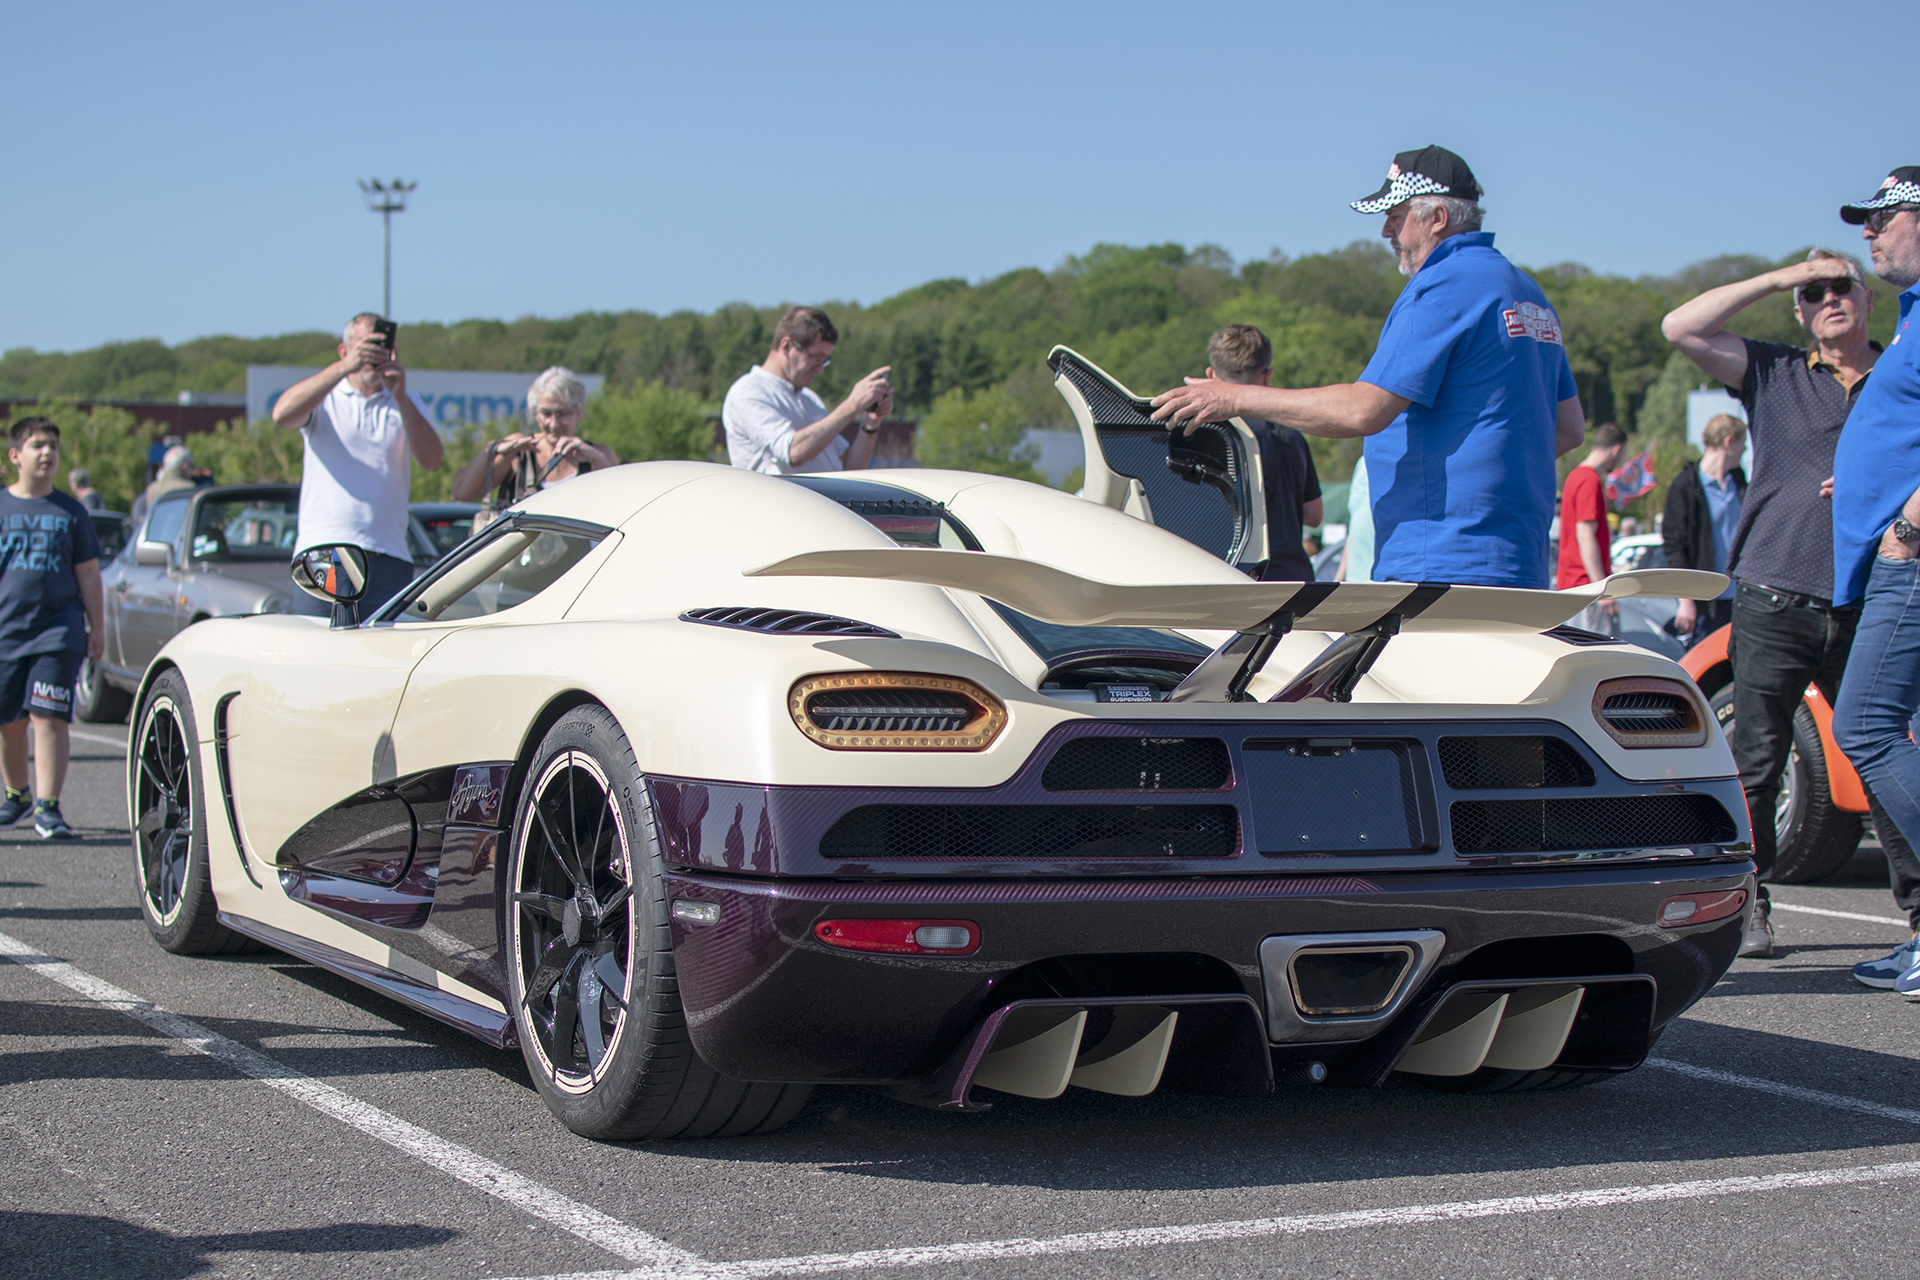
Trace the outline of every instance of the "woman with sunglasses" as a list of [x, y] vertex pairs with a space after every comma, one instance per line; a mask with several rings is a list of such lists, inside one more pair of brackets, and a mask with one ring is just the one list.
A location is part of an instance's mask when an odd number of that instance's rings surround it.
[[587, 395], [584, 383], [568, 369], [556, 366], [543, 371], [528, 390], [527, 405], [534, 430], [530, 433], [514, 432], [492, 443], [458, 472], [449, 486], [453, 501], [480, 501], [490, 491], [499, 491], [495, 504], [502, 509], [535, 490], [591, 470], [620, 464], [612, 450], [581, 439], [576, 432], [583, 414]]
[[[1683, 354], [1739, 397], [1749, 428], [1752, 471], [1726, 565], [1735, 582], [1731, 627], [1735, 719], [1730, 742], [1754, 822], [1753, 837], [1761, 886], [1740, 956], [1766, 958], [1774, 953], [1765, 882], [1777, 860], [1775, 806], [1793, 738], [1792, 719], [1810, 683], [1833, 701], [1850, 651], [1858, 610], [1834, 607], [1832, 512], [1824, 495], [1842, 430], [1880, 352], [1866, 335], [1874, 297], [1851, 259], [1817, 248], [1802, 262], [1704, 292], [1664, 317], [1663, 332]], [[1760, 299], [1787, 290], [1794, 294], [1794, 314], [1811, 339], [1805, 347], [1746, 339], [1724, 332], [1730, 319]]]

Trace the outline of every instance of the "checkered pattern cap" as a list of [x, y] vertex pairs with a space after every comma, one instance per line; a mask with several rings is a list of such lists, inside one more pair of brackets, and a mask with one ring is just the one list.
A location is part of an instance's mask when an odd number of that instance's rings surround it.
[[1445, 195], [1468, 200], [1480, 200], [1482, 190], [1465, 161], [1447, 149], [1438, 146], [1398, 153], [1380, 189], [1371, 196], [1351, 202], [1351, 207], [1362, 214], [1382, 213], [1411, 198], [1421, 195]]
[[1892, 206], [1911, 204], [1920, 205], [1920, 166], [1904, 166], [1892, 170], [1874, 194], [1865, 200], [1841, 206], [1840, 215], [1845, 222], [1855, 225], [1863, 224], [1871, 211]]

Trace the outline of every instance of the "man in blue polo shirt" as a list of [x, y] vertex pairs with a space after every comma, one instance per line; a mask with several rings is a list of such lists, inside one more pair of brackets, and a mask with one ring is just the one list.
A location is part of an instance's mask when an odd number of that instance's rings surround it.
[[[1843, 427], [1835, 455], [1833, 489], [1834, 605], [1860, 604], [1860, 615], [1835, 707], [1833, 736], [1909, 846], [1920, 846], [1920, 749], [1908, 734], [1920, 702], [1920, 327], [1912, 324], [1920, 283], [1920, 165], [1894, 168], [1871, 198], [1841, 207], [1843, 220], [1862, 227], [1876, 275], [1901, 288], [1898, 326]], [[1920, 999], [1920, 943], [1919, 939], [1887, 958], [1892, 961], [1904, 951], [1911, 966], [1893, 983], [1896, 991]], [[1891, 866], [1897, 889], [1901, 867]]]
[[1565, 354], [1557, 316], [1536, 284], [1493, 247], [1493, 234], [1481, 231], [1480, 187], [1462, 158], [1433, 146], [1397, 155], [1379, 192], [1351, 204], [1359, 213], [1386, 213], [1384, 234], [1411, 280], [1391, 309], [1372, 360], [1355, 383], [1304, 389], [1266, 388], [1196, 378], [1154, 399], [1156, 418], [1177, 426], [1254, 416], [1327, 438], [1363, 437], [1375, 532], [1373, 579], [1541, 588], [1549, 585], [1548, 547], [1556, 484], [1554, 460], [1584, 440], [1584, 417]]

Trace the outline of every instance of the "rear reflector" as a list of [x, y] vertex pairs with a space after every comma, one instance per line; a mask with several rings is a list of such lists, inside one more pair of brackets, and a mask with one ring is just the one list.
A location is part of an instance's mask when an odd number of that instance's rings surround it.
[[979, 947], [980, 931], [974, 922], [959, 920], [889, 919], [839, 919], [818, 922], [814, 930], [817, 938], [828, 945], [851, 950], [899, 954], [955, 955], [971, 953]]
[[1664, 929], [1703, 924], [1733, 916], [1743, 909], [1747, 900], [1747, 890], [1736, 889], [1679, 895], [1665, 899], [1657, 915], [1657, 924]]

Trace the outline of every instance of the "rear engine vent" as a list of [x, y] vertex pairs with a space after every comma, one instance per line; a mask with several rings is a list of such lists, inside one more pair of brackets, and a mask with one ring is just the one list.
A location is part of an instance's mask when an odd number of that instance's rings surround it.
[[1217, 738], [1089, 737], [1072, 740], [1056, 751], [1046, 766], [1042, 781], [1045, 790], [1058, 792], [1166, 790], [1217, 791], [1227, 786], [1231, 777], [1230, 757], [1225, 742]]
[[1594, 770], [1568, 743], [1556, 737], [1519, 735], [1440, 738], [1439, 754], [1447, 785], [1456, 790], [1496, 790], [1530, 788], [1567, 788], [1595, 786]]
[[1455, 801], [1450, 807], [1453, 842], [1458, 853], [1465, 856], [1509, 853], [1590, 850], [1625, 850], [1729, 843], [1736, 837], [1736, 827], [1723, 805], [1709, 796], [1693, 794], [1613, 797]]
[[931, 690], [882, 689], [878, 690], [844, 690], [815, 693], [806, 700], [807, 717], [817, 726], [828, 733], [957, 733], [978, 713], [972, 702], [960, 694]]
[[798, 729], [820, 745], [839, 750], [982, 750], [993, 742], [1008, 720], [1004, 704], [970, 681], [953, 677], [897, 672], [853, 672], [800, 679], [789, 692], [788, 709]]
[[891, 805], [862, 806], [841, 817], [820, 841], [823, 858], [858, 861], [919, 860], [1191, 859], [1233, 857], [1238, 846], [1238, 811], [1228, 805]]
[[899, 638], [897, 633], [869, 624], [837, 616], [790, 610], [742, 607], [713, 607], [686, 611], [679, 620], [764, 633]]
[[1667, 748], [1703, 746], [1706, 740], [1705, 714], [1687, 686], [1675, 680], [1659, 678], [1625, 678], [1601, 681], [1591, 702], [1596, 719], [1613, 739], [1628, 748]]

